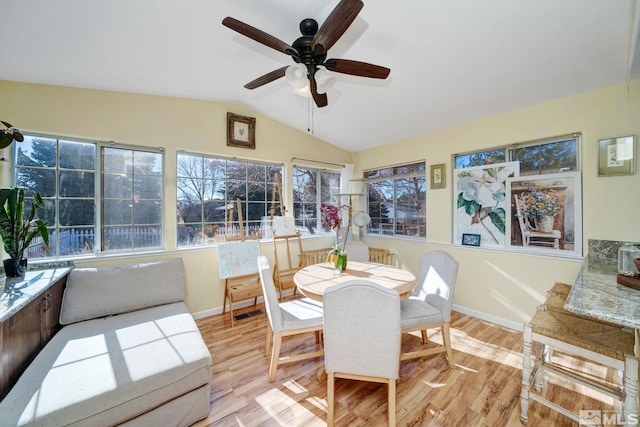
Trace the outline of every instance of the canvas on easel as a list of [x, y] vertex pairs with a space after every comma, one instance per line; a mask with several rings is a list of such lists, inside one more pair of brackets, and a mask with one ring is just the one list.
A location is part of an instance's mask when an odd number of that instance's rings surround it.
[[[226, 311], [227, 300], [229, 301], [231, 324], [233, 328], [236, 318], [233, 313], [233, 308], [234, 302], [250, 299], [254, 299], [254, 307], [256, 306], [258, 297], [262, 295], [257, 264], [257, 259], [260, 254], [259, 243], [256, 239], [251, 241], [225, 243], [218, 246], [218, 256], [219, 278], [225, 280], [225, 292], [223, 304], [223, 315]], [[247, 317], [250, 315], [245, 313], [241, 316]]]

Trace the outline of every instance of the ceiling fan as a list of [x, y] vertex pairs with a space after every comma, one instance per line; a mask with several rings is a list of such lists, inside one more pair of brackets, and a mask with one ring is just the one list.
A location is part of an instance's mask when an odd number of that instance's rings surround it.
[[[305, 71], [312, 97], [319, 108], [328, 105], [326, 93], [319, 93], [318, 80], [323, 67], [329, 71], [363, 77], [382, 79], [387, 78], [390, 72], [389, 68], [358, 61], [334, 58], [326, 59], [328, 51], [344, 33], [355, 19], [365, 4], [360, 0], [341, 0], [324, 22], [319, 29], [316, 21], [310, 18], [304, 19], [300, 24], [301, 36], [290, 45], [258, 29], [231, 17], [224, 18], [222, 24], [235, 31], [258, 42], [290, 56], [296, 63], [306, 67]], [[297, 71], [295, 66], [285, 66], [263, 75], [243, 86], [248, 89], [254, 89]]]

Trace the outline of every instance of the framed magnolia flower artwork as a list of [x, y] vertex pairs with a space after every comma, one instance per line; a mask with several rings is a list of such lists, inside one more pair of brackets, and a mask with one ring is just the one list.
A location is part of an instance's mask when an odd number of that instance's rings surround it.
[[462, 244], [464, 234], [480, 235], [480, 247], [505, 247], [507, 232], [506, 222], [507, 210], [507, 193], [506, 184], [508, 179], [519, 175], [519, 162], [507, 162], [459, 169], [454, 170], [454, 230], [453, 243]]

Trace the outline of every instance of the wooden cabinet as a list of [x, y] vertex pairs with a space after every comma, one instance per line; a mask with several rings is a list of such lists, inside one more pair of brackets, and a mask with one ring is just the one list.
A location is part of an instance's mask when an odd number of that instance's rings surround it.
[[41, 342], [42, 345], [46, 344], [53, 335], [60, 329], [59, 318], [63, 293], [66, 282], [66, 278], [58, 281], [45, 292], [40, 300], [41, 302], [41, 319], [42, 319], [40, 332]]
[[[63, 291], [66, 283], [66, 273], [61, 277], [57, 277], [44, 287], [38, 292], [36, 287], [35, 297], [28, 297], [26, 304], [0, 322], [0, 353], [2, 357], [0, 361], [0, 399], [4, 397], [15, 382], [41, 349], [59, 329], [59, 316]], [[14, 292], [14, 300], [27, 292], [30, 285], [26, 284], [19, 292]], [[3, 295], [10, 303], [12, 298], [8, 290]]]

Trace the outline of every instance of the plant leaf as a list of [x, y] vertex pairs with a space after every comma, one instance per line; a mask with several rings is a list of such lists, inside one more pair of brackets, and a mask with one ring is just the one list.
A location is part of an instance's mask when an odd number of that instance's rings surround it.
[[506, 222], [506, 214], [504, 208], [498, 208], [489, 213], [489, 217], [493, 225], [503, 234], [505, 234], [506, 225], [505, 220]]

